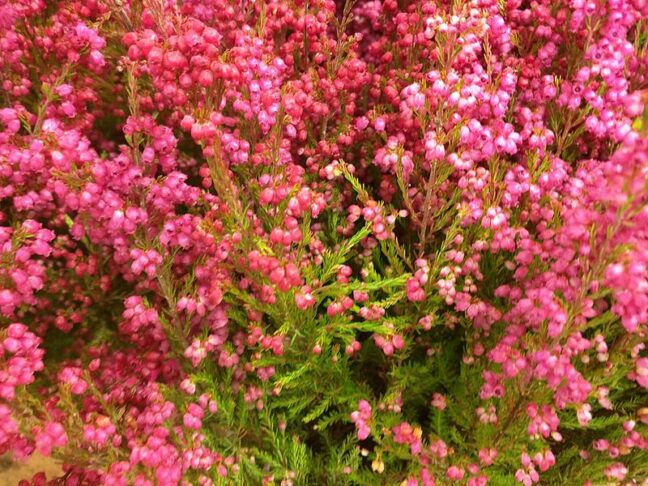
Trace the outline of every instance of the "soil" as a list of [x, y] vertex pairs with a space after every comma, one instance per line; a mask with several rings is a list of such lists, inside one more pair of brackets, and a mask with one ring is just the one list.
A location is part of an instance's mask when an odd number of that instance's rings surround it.
[[60, 466], [54, 459], [36, 454], [34, 454], [25, 461], [15, 461], [9, 456], [0, 456], [0, 486], [17, 486], [22, 479], [30, 480], [37, 472], [45, 472], [48, 480], [53, 479], [61, 475], [62, 471]]

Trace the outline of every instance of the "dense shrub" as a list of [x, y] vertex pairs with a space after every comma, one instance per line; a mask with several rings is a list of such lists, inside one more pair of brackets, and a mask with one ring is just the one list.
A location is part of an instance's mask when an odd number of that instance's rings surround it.
[[[37, 451], [64, 463], [64, 485], [279, 484], [283, 485], [636, 484], [648, 479], [648, 349], [648, 111], [648, 3], [644, 0], [363, 0], [339, 2], [328, 0], [0, 0], [0, 318], [0, 449], [20, 460]], [[42, 474], [29, 484], [46, 484]]]

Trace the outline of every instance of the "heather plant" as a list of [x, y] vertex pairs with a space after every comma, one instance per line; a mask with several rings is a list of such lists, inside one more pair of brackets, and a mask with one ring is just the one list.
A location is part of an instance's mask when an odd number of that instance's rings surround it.
[[27, 477], [24, 485], [422, 485], [643, 484], [648, 478], [648, 8], [646, 0], [239, 0], [0, 0], [0, 451], [20, 461], [37, 452], [62, 463], [61, 478]]

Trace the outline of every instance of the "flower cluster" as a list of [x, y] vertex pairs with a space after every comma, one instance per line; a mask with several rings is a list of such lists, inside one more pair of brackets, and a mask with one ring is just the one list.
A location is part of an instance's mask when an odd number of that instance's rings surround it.
[[[648, 348], [648, 3], [642, 0], [397, 0], [223, 1], [0, 0], [0, 447], [19, 461], [37, 452], [61, 463], [64, 483], [150, 486], [238, 484], [469, 484], [637, 484], [648, 477]], [[38, 473], [29, 484], [56, 480]]]

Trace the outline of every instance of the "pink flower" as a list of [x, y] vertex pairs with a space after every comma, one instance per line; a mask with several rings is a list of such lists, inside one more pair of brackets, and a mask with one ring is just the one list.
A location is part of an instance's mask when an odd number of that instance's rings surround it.
[[37, 449], [42, 455], [47, 456], [51, 455], [52, 449], [57, 447], [61, 447], [66, 445], [68, 441], [67, 435], [62, 425], [57, 422], [48, 422], [43, 429], [37, 432], [35, 438], [35, 444]]

